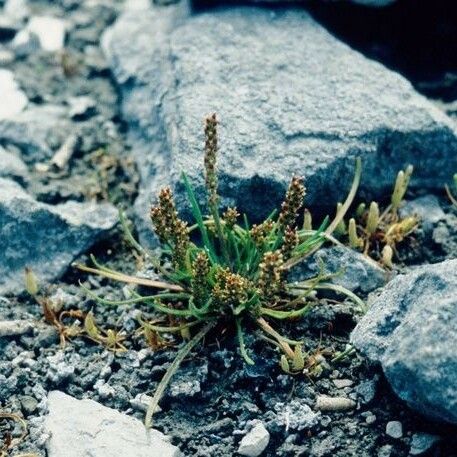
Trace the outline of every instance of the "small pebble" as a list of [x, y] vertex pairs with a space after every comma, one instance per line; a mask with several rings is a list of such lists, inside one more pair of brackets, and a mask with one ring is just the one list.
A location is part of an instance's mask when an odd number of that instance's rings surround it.
[[390, 445], [385, 445], [381, 447], [378, 452], [377, 457], [390, 457], [392, 454], [392, 446]]
[[414, 456], [418, 456], [423, 455], [432, 449], [432, 448], [440, 439], [440, 437], [435, 435], [424, 433], [415, 433], [412, 437], [410, 448], [410, 455]]
[[59, 18], [48, 16], [33, 16], [30, 20], [27, 26], [27, 29], [38, 37], [42, 49], [46, 51], [53, 52], [63, 49], [65, 40], [66, 26], [67, 28], [65, 21]]
[[5, 337], [16, 336], [24, 334], [32, 330], [33, 326], [31, 322], [26, 320], [13, 320], [9, 321], [0, 321], [0, 338]]
[[24, 395], [20, 399], [21, 405], [24, 412], [28, 415], [34, 413], [36, 410], [38, 405], [38, 401], [33, 397]]
[[353, 385], [353, 381], [349, 379], [334, 379], [333, 382], [335, 386], [339, 389], [341, 389], [352, 386]]
[[252, 428], [252, 430], [245, 435], [241, 441], [238, 449], [238, 453], [244, 456], [251, 457], [256, 457], [261, 455], [268, 445], [270, 439], [270, 435], [268, 431], [263, 424], [260, 422]]
[[386, 434], [391, 437], [395, 439], [400, 439], [403, 435], [403, 430], [402, 423], [398, 421], [391, 421], [386, 424]]

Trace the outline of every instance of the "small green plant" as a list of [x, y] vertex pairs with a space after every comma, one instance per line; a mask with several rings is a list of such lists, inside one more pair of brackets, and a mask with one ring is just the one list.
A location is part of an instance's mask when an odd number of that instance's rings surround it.
[[457, 208], [457, 172], [453, 177], [453, 191], [446, 183], [445, 187], [448, 197], [453, 205]]
[[279, 213], [274, 212], [260, 224], [251, 225], [246, 215], [241, 218], [237, 208], [230, 207], [221, 212], [216, 163], [218, 149], [216, 116], [212, 115], [205, 120], [205, 142], [204, 169], [209, 215], [204, 216], [187, 177], [182, 175], [195, 222], [191, 226], [179, 217], [170, 187], [165, 187], [159, 192], [157, 203], [151, 208], [150, 215], [155, 232], [161, 244], [161, 254], [157, 256], [142, 248], [128, 230], [125, 218], [121, 214], [121, 221], [134, 248], [146, 256], [156, 269], [162, 280], [156, 281], [123, 274], [100, 265], [93, 259], [96, 268], [78, 265], [81, 270], [120, 281], [161, 291], [147, 296], [133, 290], [133, 297], [127, 300], [111, 301], [96, 296], [88, 290], [89, 294], [102, 303], [113, 305], [139, 303], [148, 303], [163, 318], [152, 323], [142, 322], [142, 331], [153, 347], [164, 345], [158, 334], [179, 333], [188, 341], [182, 347], [157, 388], [146, 415], [146, 426], [151, 427], [152, 416], [168, 383], [184, 358], [213, 328], [233, 328], [238, 340], [240, 353], [247, 364], [255, 364], [245, 343], [245, 331], [258, 329], [264, 340], [279, 348], [281, 355], [280, 364], [286, 372], [298, 372], [310, 364], [302, 350], [302, 342], [292, 340], [280, 333], [271, 322], [298, 318], [306, 314], [316, 301], [315, 292], [325, 288], [345, 295], [363, 309], [365, 304], [350, 291], [331, 283], [331, 276], [322, 272], [317, 277], [301, 282], [287, 283], [287, 273], [290, 268], [317, 250], [339, 225], [353, 200], [360, 180], [361, 164], [357, 159], [355, 176], [348, 197], [331, 223], [326, 219], [317, 230], [311, 229], [310, 213], [304, 212], [304, 228], [297, 228], [297, 220], [306, 193], [302, 178], [295, 176], [291, 180]]
[[[346, 241], [351, 248], [363, 251], [365, 255], [369, 255], [380, 261], [383, 265], [390, 268], [394, 265], [392, 261], [397, 245], [414, 232], [420, 222], [414, 215], [402, 218], [398, 215], [414, 168], [410, 164], [405, 170], [399, 171], [391, 196], [390, 204], [381, 212], [379, 204], [373, 200], [367, 207], [366, 203], [361, 203], [347, 223], [342, 218], [335, 232], [335, 236]], [[340, 210], [341, 202], [337, 206], [337, 214]]]

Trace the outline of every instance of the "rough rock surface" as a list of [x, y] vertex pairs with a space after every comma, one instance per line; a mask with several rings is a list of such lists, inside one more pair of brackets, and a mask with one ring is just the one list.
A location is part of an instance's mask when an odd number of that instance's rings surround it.
[[310, 258], [298, 265], [293, 271], [291, 277], [292, 280], [301, 280], [313, 277], [319, 274], [321, 265], [324, 266], [326, 272], [336, 274], [332, 282], [342, 286], [352, 291], [360, 291], [367, 293], [372, 291], [386, 283], [388, 278], [386, 271], [381, 268], [376, 262], [365, 256], [349, 248], [341, 246], [337, 246], [320, 250]]
[[408, 274], [399, 276], [390, 282], [371, 306], [368, 312], [359, 323], [351, 335], [352, 344], [371, 360], [380, 363], [386, 376], [397, 395], [418, 411], [432, 418], [457, 424], [457, 357], [455, 349], [457, 345], [457, 332], [449, 329], [457, 329], [457, 260], [450, 260], [441, 263], [422, 267]]
[[117, 210], [109, 204], [97, 205], [70, 201], [54, 206], [37, 202], [16, 183], [7, 179], [0, 178], [0, 294], [23, 289], [23, 271], [26, 266], [31, 267], [41, 280], [52, 280], [62, 275], [74, 258], [95, 243], [102, 235], [115, 226], [117, 219]]
[[53, 155], [53, 149], [58, 147], [66, 138], [73, 129], [67, 117], [67, 111], [64, 107], [50, 104], [42, 105], [31, 105], [21, 112], [0, 121], [0, 138], [4, 146], [10, 144], [19, 148], [23, 155], [24, 160], [31, 158], [35, 161], [50, 159]]
[[13, 154], [7, 151], [2, 147], [0, 145], [0, 162], [1, 166], [0, 171], [0, 177], [10, 177], [17, 180], [24, 181], [28, 180], [28, 170], [26, 165], [20, 158]]
[[156, 430], [152, 430], [148, 433], [141, 422], [134, 418], [102, 405], [92, 400], [78, 400], [59, 391], [51, 391], [48, 396], [49, 415], [46, 419], [45, 427], [50, 435], [47, 445], [48, 457], [79, 457], [83, 456], [102, 457], [110, 457], [114, 455], [121, 455], [127, 457], [177, 457], [181, 455], [178, 449], [166, 441], [164, 435]]
[[179, 207], [188, 207], [180, 176], [184, 170], [197, 189], [197, 197], [203, 202], [202, 157], [202, 118], [209, 113], [217, 111], [220, 121], [220, 190], [224, 204], [234, 203], [253, 218], [263, 217], [280, 202], [292, 174], [298, 173], [306, 177], [308, 206], [330, 204], [344, 198], [353, 174], [355, 156], [361, 157], [364, 164], [362, 187], [370, 193], [378, 194], [391, 186], [397, 170], [412, 162], [416, 168], [412, 186], [441, 188], [457, 165], [457, 138], [455, 124], [436, 107], [415, 92], [408, 81], [377, 63], [369, 60], [337, 40], [303, 10], [271, 10], [252, 7], [213, 10], [190, 15], [185, 4], [163, 8], [149, 5], [126, 11], [103, 38], [103, 47], [122, 93], [123, 114], [130, 127], [130, 137], [141, 174], [142, 186], [137, 204], [138, 217], [143, 219], [142, 233], [146, 234], [147, 207], [159, 186], [170, 182], [175, 189]]

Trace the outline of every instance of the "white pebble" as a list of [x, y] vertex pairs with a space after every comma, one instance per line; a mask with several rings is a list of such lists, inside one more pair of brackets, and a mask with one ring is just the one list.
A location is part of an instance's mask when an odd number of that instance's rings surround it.
[[258, 423], [253, 427], [251, 431], [246, 434], [241, 441], [240, 445], [238, 449], [238, 453], [244, 456], [251, 457], [256, 457], [262, 454], [268, 445], [270, 439], [270, 435], [268, 431], [262, 423]]

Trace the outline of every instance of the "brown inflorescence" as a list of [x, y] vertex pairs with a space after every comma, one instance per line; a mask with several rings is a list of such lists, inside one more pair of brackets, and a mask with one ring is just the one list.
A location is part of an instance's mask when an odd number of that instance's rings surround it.
[[299, 238], [297, 230], [298, 229], [288, 226], [284, 233], [284, 240], [282, 245], [281, 250], [284, 260], [290, 259], [294, 250], [299, 244]]
[[271, 252], [266, 252], [263, 257], [262, 261], [259, 266], [260, 272], [258, 283], [258, 287], [263, 297], [267, 299], [271, 298], [278, 294], [283, 288], [283, 269], [284, 259], [282, 254], [279, 250]]
[[167, 243], [173, 248], [173, 263], [178, 266], [182, 266], [184, 262], [186, 252], [189, 242], [189, 237], [187, 223], [180, 219], [177, 212], [170, 187], [165, 187], [160, 192], [158, 198], [158, 204], [150, 209], [150, 216], [156, 233], [162, 243]]
[[194, 302], [197, 306], [201, 306], [205, 305], [209, 297], [209, 292], [208, 277], [210, 270], [208, 255], [202, 251], [197, 254], [197, 255], [192, 265], [192, 272], [193, 276], [191, 285], [192, 287], [192, 294]]
[[205, 135], [205, 152], [204, 156], [205, 178], [206, 185], [209, 195], [208, 197], [210, 206], [216, 207], [218, 203], [217, 186], [218, 182], [217, 177], [216, 164], [218, 143], [217, 136], [217, 121], [215, 113], [205, 118], [205, 127], [204, 131]]
[[298, 212], [302, 206], [305, 194], [305, 188], [303, 184], [303, 178], [294, 176], [291, 181], [288, 188], [285, 199], [281, 206], [281, 212], [279, 216], [279, 222], [280, 226], [284, 231], [289, 226], [294, 226], [295, 224]]

